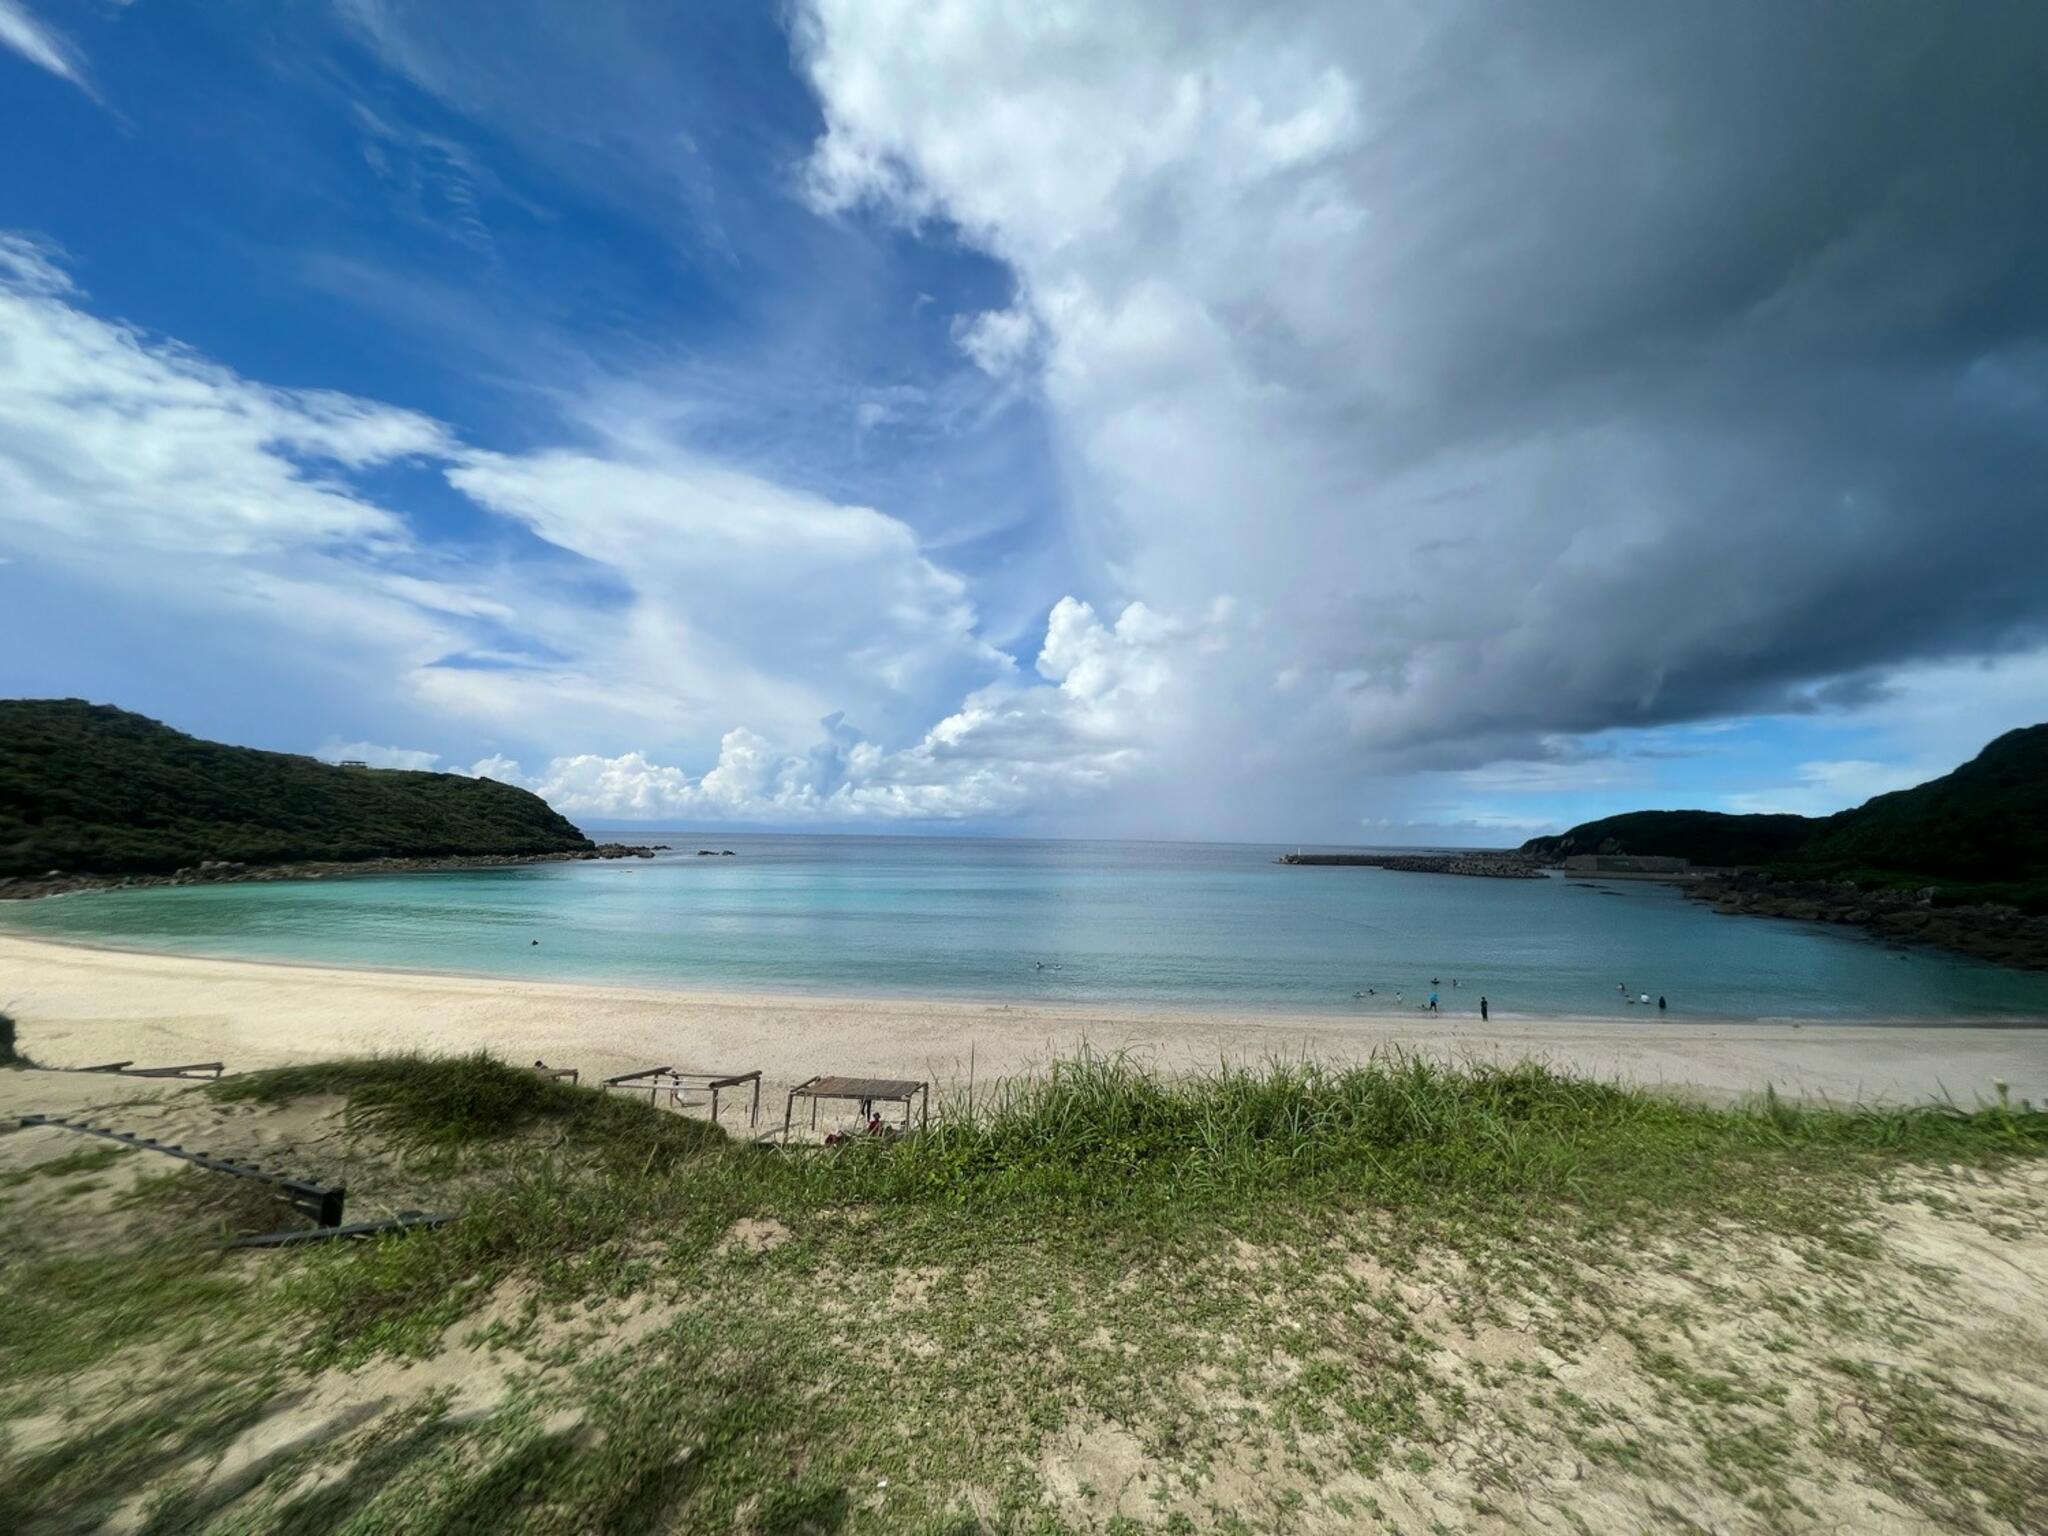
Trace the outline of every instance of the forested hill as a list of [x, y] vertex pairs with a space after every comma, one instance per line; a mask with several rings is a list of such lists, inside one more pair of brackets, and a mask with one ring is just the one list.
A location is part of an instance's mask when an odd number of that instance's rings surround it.
[[0, 875], [40, 875], [50, 870], [103, 874], [166, 872], [212, 860], [252, 864], [404, 857], [559, 853], [592, 847], [577, 828], [529, 791], [492, 781], [449, 774], [336, 767], [304, 757], [203, 741], [131, 712], [78, 700], [0, 700]]
[[2048, 894], [2048, 723], [2008, 732], [1954, 772], [1914, 788], [1876, 797], [1860, 807], [1825, 818], [1732, 815], [1703, 811], [1637, 812], [1602, 819], [1524, 844], [1524, 852], [1543, 859], [1602, 852], [1681, 857], [1706, 865], [1762, 865], [1791, 874], [1889, 884], [1920, 883], [1978, 888], [2034, 906]]

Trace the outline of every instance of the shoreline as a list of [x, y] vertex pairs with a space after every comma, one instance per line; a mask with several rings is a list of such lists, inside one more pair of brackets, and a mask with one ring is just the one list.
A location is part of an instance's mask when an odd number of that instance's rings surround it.
[[[624, 991], [671, 996], [695, 1002], [806, 1006], [928, 1005], [973, 1010], [1097, 1017], [1160, 1025], [1186, 1021], [1297, 1022], [1319, 1026], [1423, 1024], [1432, 1017], [1421, 1005], [1394, 1010], [1248, 1002], [1147, 1004], [1080, 999], [1065, 1002], [1020, 1000], [988, 994], [938, 990], [893, 992], [732, 990], [680, 981], [646, 981], [522, 976], [507, 972], [225, 954], [213, 955], [19, 931], [0, 921], [0, 947], [10, 943], [99, 954], [377, 977], [482, 982], [526, 987]], [[1580, 1024], [1636, 1029], [1762, 1026], [1825, 1030], [1844, 1028], [2048, 1032], [2048, 1017], [2023, 1013], [1972, 1016], [1739, 1014], [1664, 1012], [1639, 1006], [1634, 1014], [1613, 1015], [1493, 1008], [1490, 1022], [1527, 1025]], [[1434, 1016], [1440, 1024], [1481, 1023], [1472, 1007], [1459, 1011], [1449, 1008]], [[1463, 1002], [1465, 991], [1449, 994], [1452, 1002]]]
[[207, 958], [66, 944], [0, 934], [0, 1007], [16, 1018], [22, 1052], [48, 1067], [127, 1057], [146, 1063], [221, 1058], [234, 1070], [413, 1048], [437, 1054], [487, 1049], [507, 1060], [580, 1067], [586, 1082], [659, 1063], [704, 1070], [764, 1072], [764, 1113], [793, 1083], [818, 1072], [920, 1077], [942, 1088], [1035, 1070], [1081, 1050], [1128, 1051], [1166, 1072], [1234, 1062], [1307, 1058], [1337, 1066], [1391, 1050], [1456, 1062], [1540, 1061], [1575, 1075], [1725, 1098], [1775, 1091], [1848, 1102], [1917, 1102], [1947, 1097], [1962, 1105], [1993, 1098], [2003, 1082], [2014, 1098], [2048, 1099], [2048, 1032], [2004, 1025], [1686, 1019], [1682, 1024], [1496, 1013], [1485, 1025], [1470, 1015], [1364, 1016], [1155, 1010], [927, 997], [894, 999], [694, 992], [654, 986], [542, 981]]

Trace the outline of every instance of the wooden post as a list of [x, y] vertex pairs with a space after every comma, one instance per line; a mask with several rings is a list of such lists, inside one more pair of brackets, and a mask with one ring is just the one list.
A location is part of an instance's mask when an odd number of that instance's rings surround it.
[[345, 1197], [345, 1188], [336, 1187], [325, 1191], [320, 1197], [317, 1219], [319, 1227], [332, 1228], [342, 1226]]

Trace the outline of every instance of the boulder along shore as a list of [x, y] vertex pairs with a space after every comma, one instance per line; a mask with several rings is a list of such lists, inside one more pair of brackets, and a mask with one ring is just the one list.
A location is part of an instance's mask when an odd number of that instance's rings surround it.
[[1857, 926], [1887, 940], [1944, 948], [2003, 965], [2032, 970], [2048, 969], [2048, 916], [2034, 916], [2013, 907], [1994, 904], [1937, 905], [1932, 890], [1900, 891], [1861, 887], [1849, 882], [1792, 881], [1761, 873], [1704, 875], [1685, 886], [1690, 897], [1711, 903], [1716, 913], [1773, 917]]

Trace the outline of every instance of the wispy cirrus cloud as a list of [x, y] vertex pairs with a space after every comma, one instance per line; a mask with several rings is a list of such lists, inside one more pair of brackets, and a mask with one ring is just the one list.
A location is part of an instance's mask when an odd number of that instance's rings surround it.
[[0, 0], [0, 46], [10, 49], [31, 63], [69, 82], [97, 100], [97, 93], [90, 79], [84, 55], [63, 32], [39, 20], [21, 0]]
[[[501, 752], [475, 770], [537, 787], [572, 814], [841, 822], [1002, 818], [1095, 797], [1135, 776], [1230, 616], [1221, 610], [1189, 625], [1132, 604], [1110, 621], [1071, 597], [1052, 607], [1032, 675], [983, 640], [964, 579], [926, 554], [907, 525], [883, 513], [784, 487], [677, 446], [651, 427], [597, 446], [498, 453], [473, 448], [432, 418], [354, 396], [265, 386], [173, 343], [92, 313], [51, 246], [6, 235], [0, 254], [0, 548], [36, 569], [59, 569], [136, 609], [233, 632], [250, 653], [298, 652], [353, 673], [360, 693], [413, 730], [432, 722], [433, 749], [329, 736], [318, 755], [409, 768], [450, 760], [449, 737], [597, 747], [549, 755], [531, 776]], [[370, 483], [396, 471], [433, 474], [496, 524], [529, 536], [509, 553], [436, 538]]]

